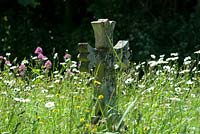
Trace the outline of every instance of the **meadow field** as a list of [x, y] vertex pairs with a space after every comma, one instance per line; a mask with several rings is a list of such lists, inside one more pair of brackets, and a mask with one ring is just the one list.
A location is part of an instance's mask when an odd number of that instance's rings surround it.
[[115, 134], [119, 133], [134, 134], [200, 134], [200, 66], [199, 55], [200, 51], [195, 52], [192, 56], [185, 57], [181, 63], [178, 53], [173, 53], [169, 56], [161, 55], [159, 56], [151, 55], [149, 60], [144, 62], [138, 63], [131, 62], [128, 68], [122, 69], [116, 64], [115, 66], [117, 81], [118, 109], [122, 116], [121, 117], [124, 122], [124, 126], [120, 132], [108, 132], [106, 121], [103, 116], [97, 125], [91, 124], [91, 118], [94, 114], [94, 100], [99, 101], [104, 97], [93, 96], [96, 89], [95, 79], [92, 73], [79, 72], [79, 62], [71, 60], [70, 54], [66, 51], [66, 55], [63, 56], [63, 59], [58, 59], [57, 53], [53, 54], [52, 57], [46, 57], [42, 52], [42, 48], [38, 47], [29, 59], [25, 59], [19, 64], [16, 60], [10, 61], [10, 52], [4, 56], [0, 56], [0, 63], [1, 67], [0, 74], [0, 134], [85, 134]]

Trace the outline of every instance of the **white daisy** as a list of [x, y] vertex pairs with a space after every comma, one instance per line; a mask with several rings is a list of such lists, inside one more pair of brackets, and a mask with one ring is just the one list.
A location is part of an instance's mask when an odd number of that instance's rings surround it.
[[125, 82], [125, 84], [131, 84], [132, 83], [134, 79], [130, 78], [128, 78]]
[[49, 109], [53, 109], [55, 107], [55, 103], [53, 102], [47, 102], [45, 105], [45, 107]]

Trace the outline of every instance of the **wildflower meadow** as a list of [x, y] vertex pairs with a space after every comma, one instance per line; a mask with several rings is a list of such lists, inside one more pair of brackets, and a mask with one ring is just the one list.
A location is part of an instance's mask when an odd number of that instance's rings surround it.
[[70, 52], [66, 51], [62, 59], [58, 57], [58, 53], [55, 53], [51, 56], [47, 57], [41, 47], [37, 47], [30, 58], [24, 58], [23, 61], [17, 62], [17, 59], [10, 61], [10, 53], [0, 57], [0, 133], [3, 134], [90, 134], [179, 134], [200, 134], [200, 64], [199, 57], [200, 51], [196, 51], [193, 55], [186, 57], [181, 61], [178, 53], [173, 53], [169, 56], [161, 55], [150, 55], [149, 60], [144, 62], [138, 63], [130, 62], [128, 67], [123, 69], [117, 64], [114, 66], [117, 77], [117, 87], [118, 109], [121, 116], [121, 120], [124, 124], [121, 130], [117, 132], [113, 128], [112, 132], [108, 132], [106, 119], [102, 117], [97, 124], [92, 124], [91, 119], [94, 114], [94, 107], [96, 102], [100, 101], [105, 97], [102, 95], [98, 96], [94, 96], [94, 92], [101, 83], [95, 80], [93, 72], [88, 73], [80, 72], [79, 69], [80, 64], [77, 60], [72, 62]]

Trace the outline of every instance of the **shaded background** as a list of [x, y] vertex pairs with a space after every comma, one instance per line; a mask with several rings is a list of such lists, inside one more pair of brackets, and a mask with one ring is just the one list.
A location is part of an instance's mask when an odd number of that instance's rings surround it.
[[12, 57], [16, 57], [20, 60], [33, 54], [34, 50], [37, 46], [43, 47], [45, 55], [51, 58], [54, 52], [58, 52], [60, 57], [63, 57], [66, 49], [68, 49], [74, 60], [78, 54], [77, 43], [82, 42], [88, 42], [94, 47], [94, 37], [92, 28], [89, 22], [102, 18], [108, 18], [111, 20], [115, 20], [117, 23], [114, 33], [114, 43], [121, 39], [129, 39], [132, 51], [131, 60], [137, 61], [142, 61], [149, 57], [150, 54], [154, 54], [158, 55], [163, 54], [168, 54], [172, 52], [179, 52], [182, 57], [189, 55], [195, 51], [200, 49], [200, 4], [199, 0], [0, 0], [0, 54], [4, 56], [6, 52], [11, 52]]

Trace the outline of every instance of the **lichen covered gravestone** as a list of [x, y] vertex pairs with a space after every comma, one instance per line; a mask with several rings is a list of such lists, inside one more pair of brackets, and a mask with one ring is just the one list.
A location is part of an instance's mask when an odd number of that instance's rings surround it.
[[80, 53], [78, 57], [81, 62], [80, 71], [84, 72], [88, 72], [89, 70], [94, 68], [95, 73], [95, 79], [99, 84], [96, 88], [94, 93], [95, 101], [97, 102], [95, 108], [95, 114], [93, 118], [92, 119], [92, 123], [95, 124], [101, 119], [104, 118], [106, 121], [109, 130], [113, 132], [114, 126], [117, 122], [116, 121], [120, 118], [117, 106], [116, 83], [116, 77], [115, 72], [114, 65], [118, 62], [121, 66], [128, 65], [128, 59], [130, 55], [129, 50], [128, 52], [129, 46], [128, 41], [119, 41], [113, 48], [113, 33], [116, 22], [114, 21], [110, 21], [107, 19], [98, 19], [100, 20], [91, 22], [94, 31], [95, 39], [95, 48], [93, 48], [87, 43], [79, 43], [79, 53]]

